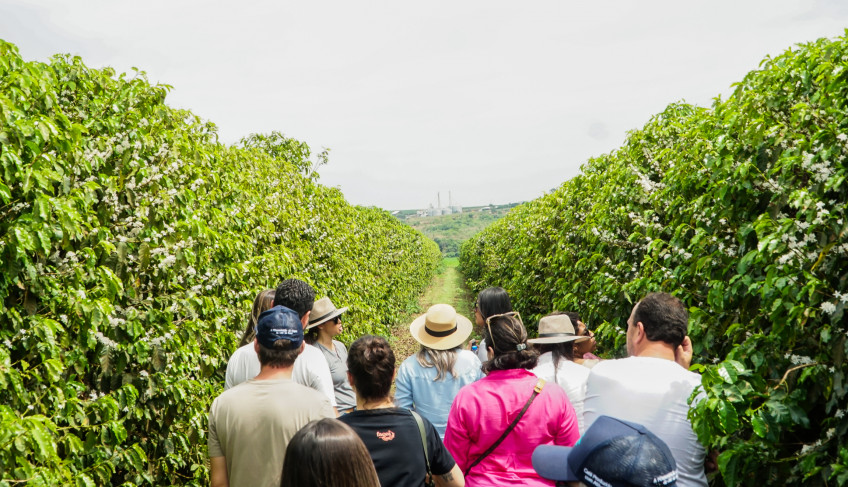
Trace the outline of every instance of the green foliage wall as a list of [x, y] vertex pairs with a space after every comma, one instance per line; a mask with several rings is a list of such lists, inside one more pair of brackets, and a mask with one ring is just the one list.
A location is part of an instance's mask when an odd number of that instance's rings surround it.
[[413, 305], [441, 258], [435, 244], [381, 210], [348, 206], [339, 190], [319, 186], [307, 145], [275, 134], [249, 137], [236, 148], [218, 144], [214, 126], [164, 104], [167, 86], [151, 86], [140, 72], [131, 77], [85, 67], [79, 58], [57, 57], [49, 64], [23, 61], [13, 45], [0, 41], [0, 342], [0, 485], [121, 485], [208, 484], [205, 446], [207, 411], [212, 399], [222, 390], [222, 370], [239, 340], [255, 293], [293, 275], [306, 280], [341, 306], [350, 306], [347, 334], [383, 333], [398, 314]]
[[848, 230], [846, 170], [848, 155], [848, 38], [806, 44], [762, 63], [760, 70], [749, 73], [726, 101], [717, 100], [711, 109], [672, 104], [640, 130], [631, 131], [625, 144], [615, 152], [587, 161], [580, 174], [551, 194], [517, 208], [461, 247], [461, 267], [475, 291], [492, 284], [505, 287], [529, 322], [554, 309], [580, 311], [601, 336], [600, 350], [610, 356], [623, 355], [624, 331], [632, 305], [649, 291], [664, 290], [675, 294], [690, 306], [690, 332], [707, 396], [693, 412], [694, 426], [702, 442], [720, 451], [718, 485], [848, 485], [848, 365], [845, 358], [848, 329]]

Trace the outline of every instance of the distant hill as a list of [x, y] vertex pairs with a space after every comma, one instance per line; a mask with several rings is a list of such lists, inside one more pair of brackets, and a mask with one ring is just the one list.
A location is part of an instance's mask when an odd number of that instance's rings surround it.
[[470, 207], [464, 207], [463, 212], [447, 215], [424, 217], [417, 216], [419, 210], [404, 210], [393, 212], [394, 216], [405, 223], [420, 231], [437, 243], [444, 256], [449, 257], [458, 256], [460, 244], [506, 214], [511, 209], [523, 203], [509, 203], [511, 204]]

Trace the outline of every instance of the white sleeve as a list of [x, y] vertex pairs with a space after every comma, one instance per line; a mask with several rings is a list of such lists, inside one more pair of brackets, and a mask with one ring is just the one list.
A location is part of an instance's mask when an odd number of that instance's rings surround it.
[[226, 371], [225, 382], [225, 390], [233, 387], [239, 384], [255, 377], [262, 370], [258, 360], [258, 356], [255, 351], [251, 342], [235, 351], [228, 362]]
[[333, 407], [337, 406], [332, 378], [328, 364], [321, 351], [313, 346], [307, 344], [304, 349], [295, 362], [292, 377], [294, 381], [323, 393], [329, 400]]

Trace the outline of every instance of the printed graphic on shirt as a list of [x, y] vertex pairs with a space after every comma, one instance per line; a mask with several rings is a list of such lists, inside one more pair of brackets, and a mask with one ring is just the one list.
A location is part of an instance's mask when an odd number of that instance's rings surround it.
[[392, 430], [388, 430], [384, 432], [378, 431], [376, 432], [376, 436], [380, 439], [386, 442], [391, 441], [395, 438], [395, 434]]

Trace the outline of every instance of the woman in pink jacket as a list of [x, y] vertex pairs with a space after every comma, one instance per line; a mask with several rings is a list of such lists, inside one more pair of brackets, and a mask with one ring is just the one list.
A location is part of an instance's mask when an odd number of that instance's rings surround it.
[[547, 444], [571, 446], [580, 438], [576, 414], [563, 389], [555, 384], [546, 384], [528, 371], [537, 365], [538, 355], [527, 343], [527, 333], [517, 312], [488, 317], [483, 335], [488, 348], [489, 361], [483, 365], [484, 378], [461, 389], [453, 402], [448, 420], [444, 443], [465, 475], [466, 486], [500, 486], [510, 484], [532, 486], [553, 486], [554, 482], [542, 478], [535, 471], [530, 460], [537, 445]]

